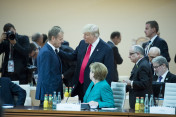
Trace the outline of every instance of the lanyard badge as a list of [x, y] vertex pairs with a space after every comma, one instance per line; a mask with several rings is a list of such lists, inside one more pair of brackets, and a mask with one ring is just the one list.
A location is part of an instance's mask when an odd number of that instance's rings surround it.
[[13, 60], [9, 60], [8, 63], [8, 72], [14, 72], [14, 61]]

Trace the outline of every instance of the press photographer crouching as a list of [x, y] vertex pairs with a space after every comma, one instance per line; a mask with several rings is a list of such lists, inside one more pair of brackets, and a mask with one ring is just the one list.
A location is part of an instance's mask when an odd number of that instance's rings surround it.
[[9, 78], [13, 81], [19, 81], [20, 84], [27, 84], [28, 82], [27, 78], [27, 74], [26, 70], [28, 58], [29, 44], [29, 38], [26, 36], [22, 35], [18, 35], [16, 32], [16, 30], [13, 24], [9, 23], [8, 23], [4, 25], [3, 30], [4, 31], [1, 36], [0, 39], [0, 54], [2, 54], [2, 64], [1, 69], [2, 77], [11, 77]]
[[29, 60], [27, 68], [28, 81], [32, 86], [36, 86], [37, 81], [38, 77], [37, 66], [37, 58], [39, 50], [38, 49], [34, 43], [30, 43], [29, 52]]

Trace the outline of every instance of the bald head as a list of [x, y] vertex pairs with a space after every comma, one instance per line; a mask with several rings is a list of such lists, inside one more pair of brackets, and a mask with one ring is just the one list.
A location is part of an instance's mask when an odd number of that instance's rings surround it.
[[151, 63], [152, 59], [158, 56], [160, 56], [160, 49], [157, 47], [151, 47], [149, 51], [148, 56]]

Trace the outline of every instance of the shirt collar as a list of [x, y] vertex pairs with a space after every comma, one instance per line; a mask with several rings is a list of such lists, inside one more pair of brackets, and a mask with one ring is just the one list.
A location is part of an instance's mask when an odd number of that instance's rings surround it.
[[165, 79], [167, 74], [169, 71], [168, 70], [162, 75], [162, 79]]
[[100, 40], [99, 36], [96, 41], [93, 43], [92, 42], [92, 47], [95, 48], [99, 42]]
[[112, 42], [115, 46], [115, 44], [111, 39], [110, 42]]
[[139, 59], [136, 63], [136, 66], [139, 62], [143, 57]]
[[48, 43], [54, 51], [55, 53], [55, 49], [57, 49], [59, 53], [59, 48], [55, 48], [48, 40], [47, 44]]
[[153, 43], [153, 42], [157, 36], [156, 34], [150, 41], [152, 41], [149, 43]]

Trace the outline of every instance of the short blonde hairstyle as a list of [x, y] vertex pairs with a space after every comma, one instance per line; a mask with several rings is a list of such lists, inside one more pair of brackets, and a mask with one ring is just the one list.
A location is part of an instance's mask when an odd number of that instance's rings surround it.
[[83, 28], [83, 33], [89, 32], [90, 33], [96, 37], [98, 38], [100, 34], [99, 31], [99, 27], [97, 25], [93, 24], [86, 24]]
[[101, 81], [105, 79], [108, 73], [107, 67], [103, 64], [99, 62], [95, 62], [91, 64], [90, 64], [89, 68], [90, 66], [90, 72], [93, 72], [94, 73], [94, 77], [96, 81], [97, 80]]

